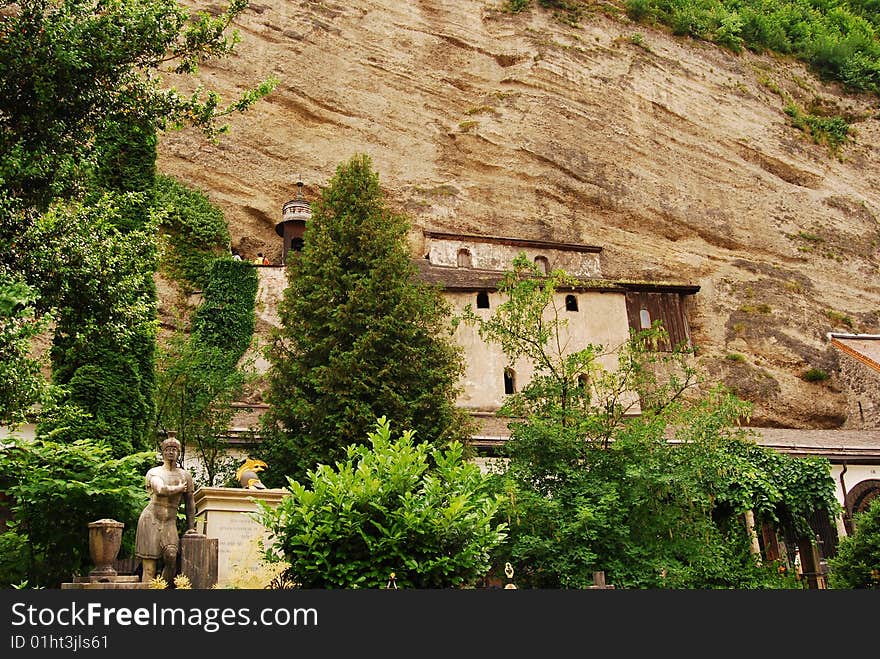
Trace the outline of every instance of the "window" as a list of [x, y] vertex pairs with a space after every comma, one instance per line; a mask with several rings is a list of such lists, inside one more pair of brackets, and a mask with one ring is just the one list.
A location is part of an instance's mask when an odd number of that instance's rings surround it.
[[649, 329], [651, 326], [651, 319], [650, 314], [648, 310], [643, 307], [639, 312], [640, 325], [641, 329]]
[[577, 378], [577, 384], [578, 388], [584, 390], [588, 388], [589, 384], [589, 376], [586, 374], [579, 374]]
[[515, 376], [515, 371], [510, 368], [504, 368], [504, 390], [505, 394], [511, 394], [515, 393], [516, 389]]
[[463, 248], [458, 251], [457, 256], [457, 266], [460, 267], [468, 268], [472, 267], [472, 262], [471, 253], [467, 248]]
[[543, 256], [536, 256], [534, 259], [534, 263], [537, 265], [539, 272], [545, 275], [549, 273], [549, 262], [547, 258]]
[[574, 294], [569, 294], [565, 296], [565, 307], [567, 311], [578, 311], [578, 305], [577, 298]]
[[291, 241], [290, 250], [298, 252], [302, 250], [304, 245], [304, 242], [303, 238], [293, 238]]
[[480, 291], [477, 295], [477, 308], [487, 309], [490, 308], [488, 292], [484, 291]]

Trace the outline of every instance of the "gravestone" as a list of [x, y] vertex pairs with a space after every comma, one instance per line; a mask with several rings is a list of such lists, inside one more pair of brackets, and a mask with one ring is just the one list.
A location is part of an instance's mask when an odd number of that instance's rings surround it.
[[246, 489], [211, 487], [203, 487], [195, 492], [195, 498], [197, 529], [206, 536], [217, 541], [217, 587], [222, 588], [228, 586], [233, 568], [243, 561], [254, 561], [253, 569], [257, 569], [259, 559], [252, 550], [255, 540], [268, 537], [268, 530], [252, 518], [252, 514], [259, 511], [256, 501], [261, 501], [273, 507], [279, 503], [289, 492], [283, 489]]

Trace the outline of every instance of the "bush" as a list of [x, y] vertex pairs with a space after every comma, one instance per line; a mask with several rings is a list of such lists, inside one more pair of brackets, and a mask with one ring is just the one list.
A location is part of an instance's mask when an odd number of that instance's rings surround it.
[[8, 530], [0, 536], [0, 549], [5, 558], [0, 564], [0, 586], [8, 587], [25, 579], [35, 586], [58, 587], [60, 583], [91, 569], [88, 545], [88, 523], [103, 518], [113, 518], [125, 524], [124, 549], [132, 545], [138, 516], [146, 503], [146, 495], [143, 488], [143, 475], [154, 462], [154, 452], [145, 452], [114, 460], [110, 447], [102, 442], [80, 441], [64, 444], [46, 440], [32, 442], [13, 442], [0, 450], [0, 490], [11, 513]]
[[880, 589], [880, 497], [873, 500], [866, 511], [855, 515], [853, 520], [855, 533], [842, 539], [839, 545], [837, 555], [827, 561], [830, 569], [829, 584], [832, 588], [849, 589]]
[[804, 372], [801, 376], [802, 379], [807, 382], [818, 382], [827, 380], [830, 377], [828, 373], [821, 369], [815, 368], [810, 368]]
[[494, 525], [492, 519], [499, 505], [497, 497], [488, 492], [488, 481], [475, 464], [463, 461], [461, 444], [453, 442], [447, 450], [431, 449], [427, 443], [413, 444], [413, 431], [405, 431], [398, 440], [391, 440], [390, 423], [382, 416], [369, 436], [371, 446], [352, 444], [347, 448], [345, 460], [332, 467], [323, 464], [308, 473], [311, 489], [289, 478], [289, 495], [274, 509], [262, 503], [258, 519], [272, 532], [271, 548], [266, 552], [267, 561], [281, 557], [289, 563], [288, 579], [303, 588], [385, 588], [393, 572], [398, 586], [416, 588], [470, 587], [488, 572], [490, 552], [505, 538], [505, 525]]

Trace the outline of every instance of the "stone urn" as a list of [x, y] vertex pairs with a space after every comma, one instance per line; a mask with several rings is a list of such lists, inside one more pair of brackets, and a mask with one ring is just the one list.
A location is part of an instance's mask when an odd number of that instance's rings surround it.
[[94, 581], [110, 581], [118, 574], [112, 566], [121, 547], [124, 523], [110, 519], [101, 519], [88, 524], [89, 530], [89, 545], [90, 555], [95, 567], [89, 574], [90, 579]]

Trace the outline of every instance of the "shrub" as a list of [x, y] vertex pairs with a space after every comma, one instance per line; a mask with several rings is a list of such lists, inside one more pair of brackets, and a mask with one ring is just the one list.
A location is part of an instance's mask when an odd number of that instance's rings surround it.
[[802, 379], [807, 382], [818, 382], [827, 380], [830, 376], [826, 371], [816, 368], [810, 368], [804, 372], [801, 376]]
[[827, 561], [830, 568], [829, 584], [832, 588], [851, 589], [880, 589], [880, 497], [873, 500], [866, 511], [854, 516], [854, 534], [843, 538], [840, 542], [837, 555]]
[[304, 588], [385, 588], [393, 572], [400, 587], [432, 588], [472, 586], [489, 571], [489, 553], [505, 538], [505, 526], [492, 524], [500, 500], [488, 491], [488, 482], [476, 464], [463, 461], [461, 444], [453, 442], [447, 450], [431, 449], [427, 443], [413, 444], [413, 431], [405, 431], [398, 440], [391, 440], [390, 423], [382, 416], [369, 436], [370, 446], [352, 444], [347, 448], [345, 460], [332, 467], [323, 464], [308, 473], [310, 488], [289, 478], [290, 496], [284, 498], [275, 509], [260, 503], [259, 521], [274, 535], [265, 557], [270, 561], [279, 556], [290, 563], [289, 580]]

